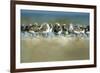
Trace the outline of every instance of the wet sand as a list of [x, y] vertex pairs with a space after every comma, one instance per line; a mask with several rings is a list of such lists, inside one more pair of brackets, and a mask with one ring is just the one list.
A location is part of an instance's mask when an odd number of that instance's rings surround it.
[[89, 39], [85, 37], [82, 38], [78, 37], [58, 37], [48, 38], [39, 37], [35, 38], [27, 38], [21, 39], [21, 62], [24, 63], [38, 62], [42, 62], [55, 61], [61, 61], [76, 60], [84, 60], [89, 59]]

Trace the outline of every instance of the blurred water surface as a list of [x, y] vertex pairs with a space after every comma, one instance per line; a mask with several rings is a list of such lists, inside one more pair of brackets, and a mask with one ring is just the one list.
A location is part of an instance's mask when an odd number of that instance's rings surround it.
[[89, 38], [87, 37], [70, 37], [66, 36], [66, 37], [61, 36], [59, 37], [47, 38], [41, 37], [31, 38], [33, 37], [28, 38], [30, 37], [26, 38], [28, 37], [24, 38], [22, 36], [21, 43], [21, 61], [22, 63], [37, 62], [41, 62], [56, 61], [61, 61], [76, 60], [84, 60], [89, 59]]

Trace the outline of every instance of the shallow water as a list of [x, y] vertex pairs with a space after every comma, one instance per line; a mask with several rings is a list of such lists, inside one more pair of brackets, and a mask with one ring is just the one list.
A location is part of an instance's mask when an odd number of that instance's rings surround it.
[[21, 61], [22, 63], [31, 62], [40, 62], [55, 61], [61, 61], [76, 60], [84, 60], [89, 59], [89, 38], [87, 37], [70, 37], [66, 36], [66, 37], [61, 36], [57, 36], [59, 37], [46, 38], [42, 37], [38, 37], [34, 38], [30, 37], [24, 38], [22, 36], [21, 43]]

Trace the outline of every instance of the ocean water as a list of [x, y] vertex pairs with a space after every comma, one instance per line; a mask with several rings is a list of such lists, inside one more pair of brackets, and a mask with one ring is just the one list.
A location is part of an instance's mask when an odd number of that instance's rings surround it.
[[54, 24], [55, 23], [57, 22], [61, 24], [65, 23], [66, 24], [71, 24], [69, 23], [78, 24], [85, 25], [89, 25], [89, 13], [84, 13], [80, 12], [82, 13], [78, 12], [63, 12], [57, 11], [59, 12], [55, 11], [47, 11], [33, 10], [21, 10], [21, 24], [31, 24], [29, 23], [34, 24], [34, 22], [36, 22], [40, 24], [45, 22]]

